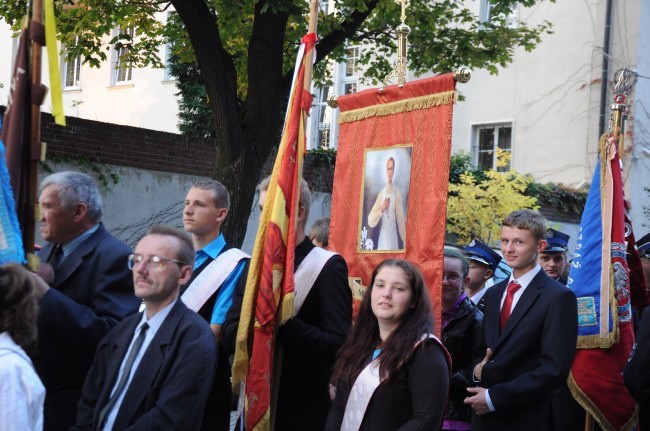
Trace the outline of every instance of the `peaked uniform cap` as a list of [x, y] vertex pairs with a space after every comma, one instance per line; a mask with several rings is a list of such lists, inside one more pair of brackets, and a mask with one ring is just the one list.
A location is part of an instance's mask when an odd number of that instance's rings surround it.
[[649, 233], [644, 236], [638, 241], [637, 242], [637, 248], [641, 257], [648, 258], [650, 258], [650, 233]]
[[570, 236], [564, 233], [551, 228], [548, 228], [546, 238], [547, 246], [542, 253], [557, 252], [567, 252], [568, 248], [568, 244]]
[[481, 241], [473, 238], [470, 243], [463, 249], [464, 253], [468, 259], [487, 265], [494, 271], [495, 271], [498, 265], [501, 260], [501, 256], [486, 244]]

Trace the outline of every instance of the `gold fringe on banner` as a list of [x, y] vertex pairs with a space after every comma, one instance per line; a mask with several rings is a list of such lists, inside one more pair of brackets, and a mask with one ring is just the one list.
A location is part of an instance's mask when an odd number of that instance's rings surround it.
[[604, 327], [598, 334], [579, 336], [577, 342], [577, 349], [609, 348], [618, 343], [620, 335], [618, 324], [618, 306], [615, 295], [614, 271], [611, 261], [611, 241], [612, 187], [610, 154], [607, 140], [609, 135], [605, 133], [600, 137], [599, 144], [600, 182], [601, 214], [605, 219], [601, 221], [601, 226], [606, 230], [602, 252], [603, 256], [603, 272], [607, 268], [607, 281], [602, 280], [600, 294], [602, 310], [605, 310], [603, 301], [607, 303], [613, 324], [612, 331], [607, 331], [609, 318], [604, 311], [599, 313], [599, 324]]
[[339, 116], [339, 124], [349, 123], [362, 120], [373, 117], [378, 117], [425, 109], [454, 102], [454, 90], [445, 92], [411, 98], [389, 103], [369, 106], [364, 108], [341, 112]]
[[636, 408], [631, 418], [620, 429], [616, 429], [609, 421], [605, 415], [597, 406], [580, 388], [574, 379], [571, 372], [567, 380], [567, 385], [574, 399], [596, 420], [603, 431], [628, 431], [632, 430], [638, 420], [639, 411], [639, 407]]

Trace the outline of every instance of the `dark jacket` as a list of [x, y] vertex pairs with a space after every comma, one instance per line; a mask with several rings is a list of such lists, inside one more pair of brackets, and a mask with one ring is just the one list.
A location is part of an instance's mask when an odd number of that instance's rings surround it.
[[[134, 294], [132, 273], [127, 266], [127, 259], [132, 250], [121, 241], [111, 235], [100, 222], [97, 230], [81, 243], [59, 266], [50, 289], [41, 300], [38, 319], [39, 353], [35, 366], [46, 388], [44, 430], [66, 430], [75, 423], [77, 406], [86, 374], [92, 363], [96, 348], [100, 340], [123, 318], [136, 312], [141, 302]], [[53, 244], [47, 243], [38, 254], [45, 262], [53, 251]]]
[[[445, 402], [449, 388], [449, 369], [448, 358], [439, 343], [428, 340], [417, 347], [412, 357], [397, 372], [392, 378], [379, 384], [372, 395], [360, 426], [360, 431], [428, 430], [438, 430], [443, 419]], [[336, 394], [327, 418], [325, 431], [340, 431], [352, 385], [340, 381], [337, 385]], [[315, 428], [303, 428], [310, 431]]]
[[468, 395], [466, 390], [468, 386], [473, 386], [473, 360], [479, 349], [483, 319], [483, 315], [477, 308], [467, 296], [461, 303], [455, 317], [454, 316], [442, 330], [442, 341], [452, 357], [452, 370], [450, 390], [445, 419], [458, 420], [470, 423], [472, 411], [470, 407], [464, 404], [464, 400]]
[[[114, 424], [114, 430], [198, 430], [202, 422], [204, 406], [214, 378], [217, 355], [216, 340], [208, 324], [199, 316], [178, 300], [148, 346], [127, 388]], [[72, 430], [97, 430], [99, 414], [110, 398], [110, 394], [117, 380], [119, 369], [133, 337], [134, 331], [143, 316], [139, 313], [129, 317], [117, 325], [99, 344], [94, 362], [84, 384], [82, 399], [79, 404], [77, 425]]]
[[628, 363], [623, 372], [624, 381], [631, 395], [639, 405], [640, 409], [640, 426], [644, 429], [650, 426], [650, 368], [648, 365], [650, 362], [650, 309], [646, 309], [643, 313], [635, 345]]
[[572, 291], [549, 277], [540, 269], [519, 299], [503, 331], [499, 330], [501, 299], [509, 280], [505, 280], [489, 289], [485, 295], [486, 300], [481, 347], [482, 352], [475, 358], [475, 364], [483, 359], [485, 348], [491, 348], [493, 352], [490, 361], [484, 364], [480, 386], [487, 389], [496, 411], [482, 415], [472, 415], [472, 431], [521, 431], [547, 431], [552, 429], [551, 393], [567, 379], [575, 354], [578, 326], [576, 297]]
[[[279, 328], [276, 337], [277, 346], [282, 346], [283, 351], [275, 425], [275, 429], [285, 431], [319, 430], [323, 428], [330, 405], [329, 392], [329, 380], [334, 364], [337, 351], [343, 343], [351, 325], [352, 315], [352, 299], [348, 281], [347, 266], [344, 259], [338, 254], [328, 260], [316, 280], [297, 315]], [[243, 286], [238, 286], [233, 297], [233, 304], [228, 312], [222, 330], [224, 347], [233, 353], [244, 291]], [[306, 237], [295, 249], [294, 269], [298, 267], [315, 246]]]

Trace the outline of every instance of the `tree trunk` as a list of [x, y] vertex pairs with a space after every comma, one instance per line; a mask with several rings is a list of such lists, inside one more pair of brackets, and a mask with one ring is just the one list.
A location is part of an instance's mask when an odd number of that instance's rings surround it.
[[231, 209], [222, 230], [229, 242], [239, 245], [243, 242], [257, 184], [264, 164], [274, 146], [279, 143], [279, 130], [281, 123], [280, 109], [283, 94], [281, 85], [282, 81], [283, 44], [288, 15], [282, 12], [273, 12], [263, 0], [256, 4], [253, 30], [248, 53], [248, 97], [240, 112], [237, 105], [236, 73], [231, 59], [223, 49], [217, 24], [212, 18], [203, 0], [173, 0], [173, 4], [186, 26], [206, 89], [210, 105], [214, 114], [217, 145], [215, 167], [213, 177], [225, 185], [231, 194]]

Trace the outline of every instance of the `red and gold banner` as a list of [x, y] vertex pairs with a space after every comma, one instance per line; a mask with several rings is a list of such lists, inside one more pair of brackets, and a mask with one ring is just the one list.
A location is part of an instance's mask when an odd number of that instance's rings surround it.
[[635, 403], [624, 384], [622, 373], [634, 343], [630, 287], [630, 275], [626, 252], [626, 227], [631, 230], [631, 225], [625, 214], [622, 172], [615, 138], [603, 135], [599, 145], [599, 159], [580, 224], [580, 230], [567, 285], [575, 292], [578, 302], [578, 317], [579, 329], [576, 353], [568, 381], [568, 385], [574, 397], [594, 418], [603, 431], [627, 431], [634, 428], [637, 416]]
[[401, 258], [413, 262], [422, 270], [431, 293], [434, 310], [440, 310], [440, 291], [442, 283], [443, 255], [452, 127], [452, 110], [455, 82], [451, 73], [441, 76], [407, 83], [401, 88], [396, 85], [383, 90], [371, 89], [338, 98], [340, 130], [333, 189], [329, 248], [341, 254], [347, 262], [353, 295], [358, 299], [369, 282], [373, 269], [386, 258]]
[[236, 343], [236, 350], [233, 368], [233, 386], [238, 392], [240, 383], [245, 382], [245, 428], [250, 431], [271, 429], [272, 385], [277, 383], [273, 379], [276, 328], [294, 315], [294, 265], [295, 231], [300, 193], [300, 187], [305, 149], [305, 118], [308, 114], [312, 100], [311, 94], [304, 89], [306, 60], [317, 39], [315, 33], [308, 33], [303, 39], [299, 53], [281, 141], [263, 209], [252, 255], [242, 307]]

